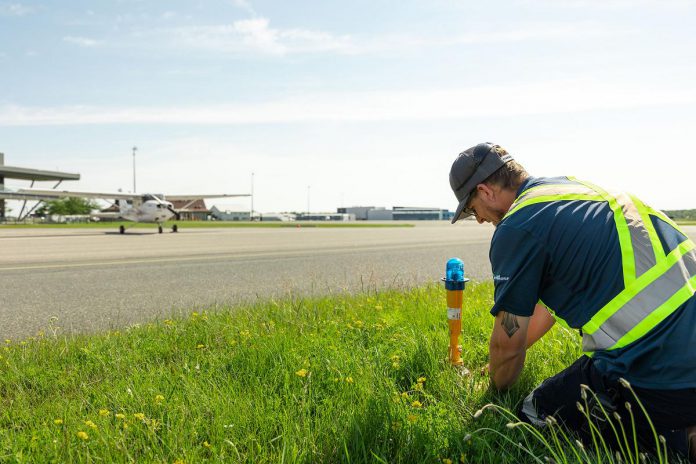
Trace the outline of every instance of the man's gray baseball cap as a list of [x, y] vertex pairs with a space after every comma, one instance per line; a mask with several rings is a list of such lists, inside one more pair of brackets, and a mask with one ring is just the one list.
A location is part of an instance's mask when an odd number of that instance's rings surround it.
[[450, 171], [450, 184], [459, 203], [451, 223], [472, 215], [463, 212], [470, 197], [476, 186], [484, 181], [507, 163], [514, 158], [498, 145], [486, 142], [479, 144], [460, 153], [454, 162]]

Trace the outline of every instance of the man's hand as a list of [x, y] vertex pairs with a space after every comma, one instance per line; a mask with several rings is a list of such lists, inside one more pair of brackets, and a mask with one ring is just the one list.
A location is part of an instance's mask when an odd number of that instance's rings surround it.
[[510, 387], [518, 378], [524, 364], [527, 345], [527, 335], [530, 318], [518, 316], [501, 310], [496, 316], [489, 348], [489, 360], [491, 379], [496, 389], [504, 390]]

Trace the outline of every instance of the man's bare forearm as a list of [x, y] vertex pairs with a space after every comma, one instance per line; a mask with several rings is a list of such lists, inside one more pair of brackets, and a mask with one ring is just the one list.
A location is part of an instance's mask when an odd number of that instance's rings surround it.
[[490, 372], [491, 380], [497, 390], [504, 390], [513, 385], [518, 378], [523, 368], [526, 356], [526, 351], [522, 351], [512, 354], [507, 353], [503, 354], [491, 346], [490, 351]]
[[491, 379], [496, 389], [501, 390], [509, 388], [518, 378], [523, 368], [526, 355], [526, 343], [530, 317], [520, 317], [511, 313], [502, 311], [497, 315], [489, 347], [489, 362]]

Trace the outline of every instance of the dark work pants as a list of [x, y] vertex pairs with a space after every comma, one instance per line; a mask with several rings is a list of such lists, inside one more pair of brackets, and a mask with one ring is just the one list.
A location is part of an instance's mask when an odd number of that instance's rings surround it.
[[[622, 438], [620, 426], [624, 427], [631, 449], [633, 448], [632, 431], [632, 420], [635, 424], [639, 448], [652, 453], [655, 449], [655, 439], [649, 422], [636, 400], [636, 395], [646, 410], [658, 435], [664, 436], [669, 449], [686, 457], [688, 453], [687, 428], [696, 425], [696, 388], [673, 390], [654, 390], [623, 386], [620, 381], [610, 379], [595, 368], [591, 357], [583, 356], [565, 370], [546, 380], [525, 399], [520, 411], [520, 418], [538, 426], [543, 426], [546, 417], [551, 415], [569, 429], [576, 432], [586, 444], [591, 443], [590, 429], [586, 415], [577, 408], [578, 401], [588, 411], [593, 423], [599, 427], [606, 442], [618, 450], [616, 436], [599, 405], [605, 410]], [[594, 394], [587, 392], [587, 401], [582, 398], [581, 385], [586, 385]]]

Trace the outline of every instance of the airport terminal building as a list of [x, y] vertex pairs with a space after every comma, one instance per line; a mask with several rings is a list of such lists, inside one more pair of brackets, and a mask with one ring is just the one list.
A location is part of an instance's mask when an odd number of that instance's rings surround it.
[[357, 206], [353, 207], [338, 208], [338, 213], [349, 214], [354, 215], [356, 220], [378, 220], [382, 221], [395, 220], [403, 221], [426, 220], [447, 220], [452, 218], [453, 213], [446, 209], [426, 207], [394, 206], [391, 210], [384, 207], [364, 206]]

